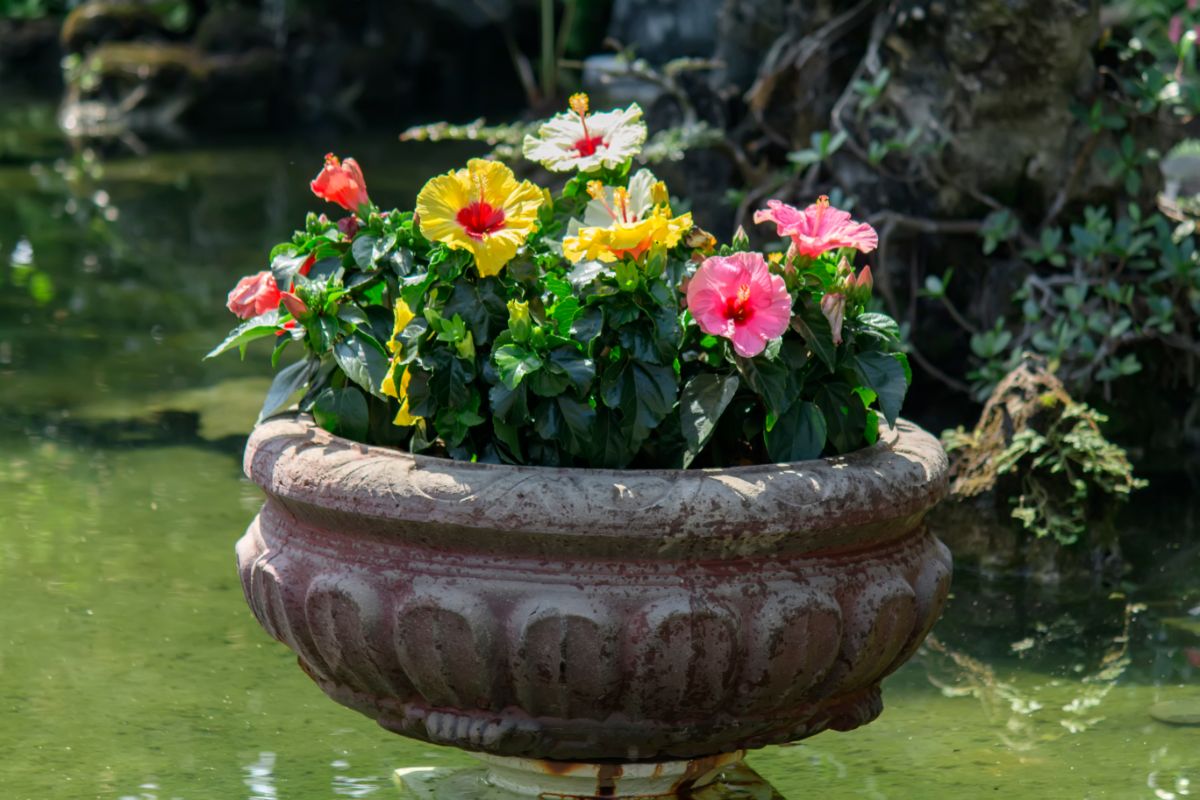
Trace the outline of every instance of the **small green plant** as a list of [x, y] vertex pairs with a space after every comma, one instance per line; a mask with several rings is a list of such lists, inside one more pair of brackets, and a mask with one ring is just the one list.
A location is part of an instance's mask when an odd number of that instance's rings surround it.
[[[1091, 507], [1097, 497], [1125, 500], [1134, 489], [1145, 487], [1146, 481], [1134, 477], [1125, 451], [1105, 438], [1100, 428], [1107, 418], [1085, 404], [1071, 402], [1065, 404], [1060, 414], [1043, 433], [1031, 427], [1017, 432], [1008, 448], [998, 456], [997, 475], [1015, 476], [1020, 482], [1020, 491], [1013, 499], [1012, 516], [1037, 537], [1050, 537], [1064, 545], [1074, 544], [1088, 529], [1088, 520], [1094, 516]], [[1052, 406], [1063, 402], [1057, 395], [1047, 394], [1043, 401]]]

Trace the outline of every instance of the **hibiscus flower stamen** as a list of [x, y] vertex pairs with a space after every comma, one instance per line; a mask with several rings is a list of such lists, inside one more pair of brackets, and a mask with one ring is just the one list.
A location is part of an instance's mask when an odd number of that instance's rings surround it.
[[589, 99], [587, 93], [575, 93], [569, 99], [569, 106], [578, 117], [582, 128], [583, 135], [574, 144], [575, 149], [581, 157], [594, 156], [598, 147], [604, 144], [603, 136], [592, 136], [587, 126], [587, 117], [589, 110]]
[[742, 324], [748, 321], [753, 315], [754, 308], [749, 303], [751, 291], [748, 284], [741, 284], [738, 288], [736, 295], [726, 299], [725, 319], [731, 320], [736, 324]]

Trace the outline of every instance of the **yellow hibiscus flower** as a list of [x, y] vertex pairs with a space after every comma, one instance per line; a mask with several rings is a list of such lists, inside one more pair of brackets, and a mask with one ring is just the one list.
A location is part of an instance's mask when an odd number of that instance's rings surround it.
[[563, 255], [573, 263], [586, 259], [611, 263], [627, 257], [638, 258], [654, 246], [660, 245], [667, 249], [674, 247], [692, 226], [691, 213], [672, 218], [665, 186], [647, 170], [641, 170], [630, 179], [628, 187], [605, 187], [597, 181], [589, 182], [588, 189], [592, 199], [585, 211], [583, 224], [573, 223], [570, 233], [563, 241]]
[[396, 300], [394, 311], [395, 320], [393, 334], [387, 345], [392, 354], [391, 367], [387, 375], [382, 382], [380, 389], [383, 394], [400, 400], [400, 409], [394, 420], [394, 424], [402, 426], [410, 426], [421, 422], [423, 418], [412, 415], [409, 410], [408, 396], [408, 387], [411, 380], [411, 374], [406, 368], [397, 388], [394, 376], [402, 358], [402, 343], [395, 339], [414, 318], [414, 314], [403, 300]]
[[421, 232], [428, 239], [445, 243], [452, 248], [468, 250], [472, 253], [481, 276], [495, 276], [514, 256], [536, 225], [538, 209], [544, 200], [543, 191], [529, 181], [517, 181], [511, 169], [499, 162], [472, 158], [466, 168], [444, 174], [428, 181], [418, 195], [416, 207]]
[[409, 409], [408, 388], [411, 381], [411, 371], [405, 368], [398, 389], [394, 380], [394, 373], [397, 366], [395, 362], [388, 375], [382, 382], [381, 390], [384, 394], [400, 400], [400, 409], [392, 422], [398, 426], [411, 426], [422, 422], [423, 418], [411, 414]]

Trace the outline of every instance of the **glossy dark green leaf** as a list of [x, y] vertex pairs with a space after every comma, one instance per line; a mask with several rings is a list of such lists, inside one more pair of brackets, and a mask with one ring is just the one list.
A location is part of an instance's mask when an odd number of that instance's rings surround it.
[[837, 347], [833, 342], [832, 331], [827, 321], [817, 308], [806, 307], [802, 313], [793, 316], [792, 324], [804, 339], [808, 347], [831, 372], [835, 371], [837, 360]]
[[890, 426], [894, 425], [900, 413], [908, 386], [904, 368], [896, 358], [889, 354], [876, 351], [858, 353], [854, 359], [854, 371], [861, 383], [876, 394], [879, 406]]
[[317, 363], [315, 359], [307, 359], [287, 366], [280, 370], [276, 375], [268, 391], [257, 421], [259, 422], [285, 408], [292, 397], [304, 387], [315, 373], [317, 368]]
[[777, 419], [773, 427], [764, 433], [768, 456], [775, 462], [791, 462], [808, 460], [819, 457], [824, 448], [827, 436], [826, 420], [820, 408], [814, 403], [807, 401], [801, 401], [796, 403]]
[[816, 394], [815, 401], [825, 419], [827, 441], [840, 453], [849, 452], [864, 446], [863, 434], [866, 422], [866, 412], [858, 396], [853, 393], [849, 385], [839, 382], [821, 384]]
[[368, 408], [365, 396], [356, 387], [345, 387], [340, 389], [327, 388], [318, 395], [312, 409], [313, 416], [319, 426], [336, 435], [358, 441], [365, 438], [369, 428]]
[[207, 354], [204, 358], [209, 359], [221, 354], [235, 347], [243, 347], [251, 341], [276, 333], [279, 316], [279, 310], [272, 310], [246, 321], [232, 330], [220, 344]]
[[360, 269], [369, 271], [374, 269], [375, 246], [378, 241], [376, 237], [369, 235], [363, 235], [356, 238], [351, 245], [351, 253], [354, 260]]
[[740, 384], [739, 376], [703, 373], [694, 377], [686, 384], [680, 397], [680, 420], [682, 433], [687, 445], [683, 463], [685, 469], [703, 448], [715, 430], [719, 419], [733, 398]]
[[271, 271], [278, 287], [282, 290], [287, 289], [292, 286], [300, 269], [308, 258], [308, 254], [297, 254], [293, 248], [282, 251], [273, 257], [271, 263]]
[[390, 362], [386, 354], [374, 339], [360, 330], [336, 343], [333, 350], [336, 361], [349, 380], [376, 396], [384, 398], [380, 388], [390, 369]]
[[527, 402], [527, 390], [525, 386], [519, 386], [512, 390], [502, 384], [494, 384], [489, 391], [489, 401], [493, 416], [513, 425], [519, 425], [525, 422], [529, 414]]
[[795, 401], [800, 393], [795, 371], [783, 360], [769, 361], [760, 356], [752, 359], [737, 357], [736, 362], [739, 371], [749, 387], [762, 398], [768, 412], [777, 417], [782, 415]]
[[548, 364], [548, 368], [567, 377], [573, 387], [582, 395], [586, 395], [596, 375], [596, 370], [594, 361], [571, 347], [560, 347], [551, 352]]

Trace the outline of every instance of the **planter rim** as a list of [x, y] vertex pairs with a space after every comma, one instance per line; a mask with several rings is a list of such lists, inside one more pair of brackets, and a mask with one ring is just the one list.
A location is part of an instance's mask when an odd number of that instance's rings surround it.
[[245, 472], [256, 484], [297, 514], [339, 515], [349, 527], [362, 528], [354, 520], [372, 519], [387, 524], [420, 523], [510, 533], [616, 537], [626, 539], [689, 537], [747, 539], [840, 529], [853, 531], [836, 542], [809, 541], [805, 546], [815, 550], [877, 537], [880, 528], [909, 531], [946, 492], [947, 458], [938, 440], [914, 424], [901, 418], [894, 428], [883, 428], [877, 444], [842, 456], [800, 462], [689, 470], [631, 470], [541, 467], [463, 462], [353, 442], [320, 429], [307, 414], [271, 418], [255, 428], [246, 446]]

